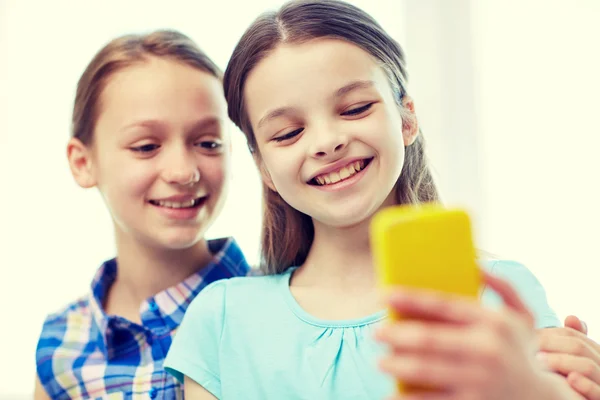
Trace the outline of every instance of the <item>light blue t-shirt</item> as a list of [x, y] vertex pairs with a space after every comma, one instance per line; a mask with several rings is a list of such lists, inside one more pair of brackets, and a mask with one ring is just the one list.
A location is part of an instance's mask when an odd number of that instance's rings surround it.
[[[190, 305], [165, 361], [166, 370], [180, 380], [186, 375], [201, 385], [219, 399], [232, 400], [322, 400], [330, 399], [359, 400], [382, 400], [394, 392], [394, 382], [378, 370], [377, 363], [384, 348], [373, 340], [374, 328], [387, 316], [385, 311], [361, 319], [341, 321], [320, 320], [306, 313], [295, 300], [289, 289], [291, 269], [281, 275], [237, 278], [218, 281], [204, 289]], [[537, 328], [560, 326], [559, 321], [547, 302], [544, 289], [530, 271], [518, 263], [503, 261], [492, 261], [483, 264], [487, 270], [511, 282], [534, 314]], [[483, 291], [482, 303], [493, 307], [501, 304], [499, 297], [490, 291]]]

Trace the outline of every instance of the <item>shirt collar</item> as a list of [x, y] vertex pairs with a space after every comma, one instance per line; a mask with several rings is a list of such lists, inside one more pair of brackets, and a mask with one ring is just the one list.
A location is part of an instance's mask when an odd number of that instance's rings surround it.
[[[115, 354], [117, 349], [124, 348], [123, 338], [131, 338], [132, 342], [138, 343], [134, 338], [148, 330], [158, 329], [164, 331], [171, 331], [177, 328], [181, 322], [189, 304], [204, 287], [217, 280], [240, 276], [245, 276], [250, 272], [250, 268], [241, 250], [233, 238], [212, 240], [208, 242], [209, 249], [214, 256], [210, 264], [200, 270], [179, 283], [147, 299], [141, 304], [140, 313], [143, 327], [119, 317], [106, 315], [103, 308], [109, 290], [117, 276], [117, 259], [108, 260], [100, 266], [92, 282], [90, 297], [90, 306], [93, 318], [98, 330], [100, 348], [109, 358]], [[119, 334], [121, 329], [129, 331], [127, 335]]]

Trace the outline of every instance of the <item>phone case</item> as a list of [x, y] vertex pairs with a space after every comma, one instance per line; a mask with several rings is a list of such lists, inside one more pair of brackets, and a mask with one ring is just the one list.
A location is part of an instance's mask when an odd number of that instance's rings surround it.
[[[437, 205], [429, 204], [417, 206], [397, 206], [385, 209], [376, 214], [371, 222], [370, 235], [372, 251], [379, 282], [382, 287], [399, 286], [432, 290], [466, 297], [478, 301], [482, 283], [481, 273], [476, 261], [476, 253], [473, 245], [470, 218], [465, 211], [457, 209], [446, 209]], [[398, 381], [398, 390], [402, 393], [429, 391], [433, 388], [410, 387]], [[401, 315], [390, 312], [390, 318], [394, 320], [401, 319]]]

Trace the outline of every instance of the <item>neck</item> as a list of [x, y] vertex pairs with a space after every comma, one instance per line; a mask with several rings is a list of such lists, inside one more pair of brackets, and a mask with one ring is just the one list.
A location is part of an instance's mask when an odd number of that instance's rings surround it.
[[152, 246], [146, 243], [142, 243], [117, 230], [116, 234], [117, 242], [117, 253], [118, 271], [116, 280], [111, 290], [111, 295], [115, 294], [119, 298], [137, 308], [144, 300], [181, 282], [208, 264], [212, 259], [212, 255], [209, 250], [207, 242], [203, 239], [195, 245], [186, 249], [169, 250]]
[[376, 286], [370, 247], [368, 226], [369, 219], [354, 226], [339, 228], [324, 225], [314, 220], [314, 239], [307, 260], [295, 275], [295, 284], [315, 286], [340, 287], [365, 287], [370, 288]]
[[[370, 245], [369, 225], [372, 218], [367, 218], [360, 223], [350, 226], [341, 228], [325, 225], [313, 219], [314, 229], [314, 239], [305, 263], [294, 274], [294, 285], [338, 287], [344, 289], [371, 289], [377, 286], [376, 278]], [[396, 205], [395, 190], [392, 190], [379, 209]]]

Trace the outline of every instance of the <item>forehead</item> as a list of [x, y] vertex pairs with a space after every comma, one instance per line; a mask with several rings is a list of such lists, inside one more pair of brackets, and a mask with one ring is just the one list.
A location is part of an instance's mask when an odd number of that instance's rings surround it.
[[200, 117], [204, 114], [222, 114], [226, 112], [226, 107], [220, 80], [208, 73], [175, 60], [148, 57], [147, 61], [135, 63], [116, 72], [109, 77], [101, 93], [99, 101], [99, 108], [100, 114], [109, 114], [114, 117], [123, 118], [134, 118], [136, 114], [146, 114], [151, 113], [153, 117], [160, 118], [162, 113], [172, 115], [174, 110], [179, 110], [180, 114], [193, 113]]
[[298, 44], [282, 44], [278, 46], [253, 69], [248, 76], [244, 90], [244, 96], [247, 100], [247, 104], [250, 115], [267, 106], [267, 103], [284, 103], [300, 101], [308, 97], [325, 96], [330, 95], [332, 90], [335, 90], [353, 80], [371, 80], [377, 83], [383, 82], [387, 85], [387, 79], [382, 69], [376, 61], [370, 54], [354, 44], [345, 41], [332, 39], [320, 39]]

